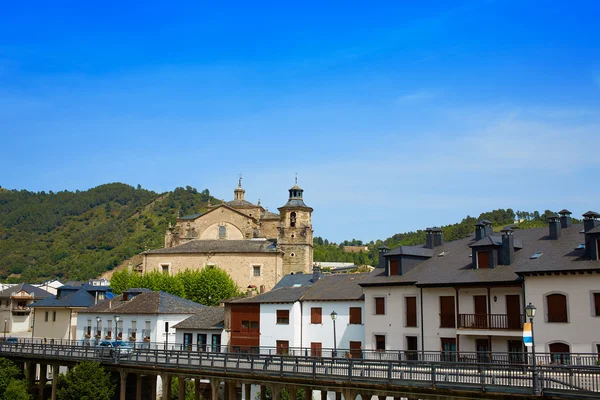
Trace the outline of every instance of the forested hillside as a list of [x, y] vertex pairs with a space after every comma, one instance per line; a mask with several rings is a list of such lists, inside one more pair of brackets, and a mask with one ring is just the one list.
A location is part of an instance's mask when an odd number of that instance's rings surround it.
[[57, 277], [62, 280], [88, 279], [114, 267], [128, 258], [148, 248], [160, 248], [163, 244], [165, 231], [169, 223], [174, 223], [179, 212], [186, 214], [205, 210], [209, 198], [214, 205], [221, 202], [210, 196], [208, 190], [200, 192], [191, 187], [178, 188], [171, 192], [161, 194], [119, 183], [110, 183], [85, 191], [48, 193], [0, 189], [0, 278], [10, 281], [27, 281], [32, 283]]
[[[369, 265], [376, 266], [378, 262], [378, 247], [384, 244], [392, 249], [402, 245], [413, 245], [425, 243], [425, 230], [418, 230], [409, 232], [396, 234], [384, 240], [371, 241], [370, 243], [364, 243], [360, 240], [345, 241], [339, 244], [331, 243], [327, 240], [317, 236], [314, 240], [314, 261], [335, 261], [352, 262], [356, 265]], [[515, 212], [510, 209], [500, 209], [480, 214], [478, 218], [467, 216], [461, 222], [441, 227], [445, 241], [455, 240], [467, 237], [474, 232], [477, 221], [486, 219], [492, 222], [496, 231], [505, 226], [514, 224], [515, 220], [519, 220], [518, 227], [522, 229], [543, 226], [547, 223], [547, 216], [554, 213], [548, 210], [541, 214], [537, 211], [532, 212], [522, 211]], [[355, 246], [357, 245], [366, 245], [369, 250], [364, 252], [356, 253], [344, 253], [344, 246]]]

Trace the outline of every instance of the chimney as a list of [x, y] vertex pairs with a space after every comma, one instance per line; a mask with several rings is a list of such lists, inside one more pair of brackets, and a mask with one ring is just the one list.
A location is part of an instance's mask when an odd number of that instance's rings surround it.
[[510, 227], [506, 227], [501, 231], [502, 235], [502, 240], [501, 257], [500, 264], [505, 265], [511, 265], [513, 261], [514, 257], [514, 232]]
[[321, 268], [318, 266], [316, 265], [314, 266], [313, 267], [312, 282], [314, 283], [316, 282], [320, 279], [321, 275]]
[[593, 211], [589, 211], [583, 214], [584, 220], [584, 232], [588, 232], [590, 230], [595, 228], [595, 227], [600, 225], [600, 221], [596, 219], [600, 217], [600, 214], [597, 213]]
[[385, 254], [389, 252], [390, 250], [391, 249], [384, 244], [383, 244], [378, 248], [379, 256], [379, 260], [378, 267], [381, 268], [385, 268]]
[[560, 220], [561, 228], [565, 229], [566, 228], [570, 227], [572, 224], [571, 214], [572, 214], [569, 210], [565, 209], [562, 210], [557, 213], [560, 215]]
[[486, 237], [485, 231], [486, 231], [485, 225], [481, 222], [477, 222], [479, 223], [475, 224], [476, 229], [475, 233], [476, 237], [476, 241], [478, 241]]
[[551, 240], [557, 240], [561, 235], [561, 224], [560, 219], [557, 215], [553, 215], [549, 217], [548, 216], [549, 230], [549, 235]]
[[441, 229], [436, 227], [432, 227], [434, 228], [427, 228], [426, 231], [426, 243], [425, 247], [431, 249], [443, 245], [443, 237]]
[[484, 224], [485, 228], [485, 232], [484, 237], [491, 236], [493, 233], [493, 226], [492, 222], [486, 219], [479, 221]]

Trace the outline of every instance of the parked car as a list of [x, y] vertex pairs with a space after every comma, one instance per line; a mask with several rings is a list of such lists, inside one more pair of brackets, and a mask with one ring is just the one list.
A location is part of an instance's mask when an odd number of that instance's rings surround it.
[[3, 338], [5, 337], [0, 337], [0, 342], [2, 342], [5, 344], [17, 344], [18, 342], [18, 338], [16, 337], [9, 337]]
[[100, 357], [114, 357], [117, 353], [121, 357], [127, 358], [132, 354], [134, 349], [129, 343], [122, 341], [104, 341], [100, 342], [97, 346], [96, 354]]

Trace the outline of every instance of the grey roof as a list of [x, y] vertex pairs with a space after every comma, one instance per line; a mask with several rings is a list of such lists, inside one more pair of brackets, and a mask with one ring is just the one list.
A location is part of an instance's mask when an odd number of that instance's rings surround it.
[[409, 255], [423, 257], [433, 257], [433, 250], [425, 247], [421, 245], [422, 246], [400, 246], [386, 253], [386, 256], [395, 255]]
[[261, 218], [261, 220], [277, 219], [278, 220], [280, 219], [280, 215], [276, 213], [274, 213], [266, 210], [262, 213]]
[[225, 203], [228, 206], [234, 208], [244, 208], [246, 207], [251, 208], [255, 208], [260, 207], [248, 201], [240, 199], [236, 199]]
[[12, 293], [17, 293], [23, 290], [30, 294], [32, 294], [34, 298], [38, 298], [42, 299], [53, 296], [53, 294], [48, 292], [47, 291], [27, 283], [22, 283], [10, 287], [0, 292], [0, 298], [9, 298], [14, 294]]
[[110, 300], [106, 300], [99, 304], [88, 308], [82, 312], [97, 313], [128, 314], [188, 314], [197, 313], [201, 308], [205, 308], [206, 306], [162, 291], [158, 292], [148, 291], [144, 291], [124, 302], [122, 294]]
[[268, 240], [262, 239], [240, 240], [203, 240], [195, 239], [183, 244], [169, 248], [145, 251], [144, 254], [166, 254], [189, 253], [273, 253], [278, 251], [275, 244]]
[[287, 208], [298, 208], [310, 210], [312, 211], [313, 209], [305, 204], [302, 198], [290, 198], [284, 206], [277, 208], [280, 210]]
[[470, 247], [491, 246], [489, 245], [496, 246], [501, 246], [502, 244], [502, 240], [501, 236], [492, 235], [488, 236], [487, 236], [480, 240], [476, 242], [469, 245]]
[[184, 216], [177, 218], [180, 220], [194, 220], [206, 213], [195, 213], [197, 214], [186, 215], [188, 216]]
[[95, 305], [95, 296], [93, 295], [87, 290], [81, 288], [73, 292], [67, 291], [63, 297], [58, 298], [57, 296], [49, 297], [31, 304], [31, 307], [67, 308], [86, 308]]
[[360, 300], [364, 299], [363, 290], [359, 283], [367, 278], [369, 274], [342, 274], [336, 275], [324, 276], [312, 285], [308, 291], [301, 299], [305, 301], [325, 301], [348, 300]]
[[289, 274], [284, 276], [273, 288], [273, 290], [288, 287], [292, 287], [309, 286], [313, 284], [313, 274], [294, 273], [296, 274]]
[[256, 296], [233, 300], [230, 302], [235, 304], [240, 303], [244, 304], [247, 303], [293, 303], [299, 300], [310, 288], [309, 286], [303, 286], [301, 287], [285, 287], [274, 289], [270, 291]]
[[566, 209], [563, 209], [557, 213], [562, 215], [565, 214], [572, 214], [572, 212], [570, 212], [570, 211]]
[[[515, 250], [513, 263], [509, 265], [499, 265], [494, 268], [476, 269], [472, 267], [471, 250], [468, 246], [473, 245], [473, 236], [463, 239], [445, 243], [441, 246], [434, 249], [434, 257], [427, 259], [403, 275], [393, 276], [385, 276], [384, 268], [376, 268], [360, 285], [365, 286], [405, 285], [432, 286], [470, 285], [496, 283], [515, 283], [520, 281], [519, 274], [544, 272], [569, 271], [600, 270], [600, 261], [595, 261], [584, 258], [584, 250], [574, 250], [578, 245], [584, 242], [584, 236], [579, 233], [582, 227], [582, 223], [561, 230], [561, 235], [558, 240], [550, 240], [547, 227], [528, 229], [515, 230]], [[536, 259], [530, 259], [531, 255], [538, 251], [544, 252], [542, 256]]]
[[224, 307], [206, 307], [201, 309], [195, 314], [175, 325], [173, 327], [177, 329], [203, 329], [207, 330], [214, 329], [223, 329], [224, 325]]
[[594, 228], [587, 231], [586, 233], [591, 234], [596, 233], [600, 233], [600, 226], [598, 226]]
[[584, 217], [596, 218], [600, 217], [600, 214], [594, 211], [589, 211], [583, 214]]

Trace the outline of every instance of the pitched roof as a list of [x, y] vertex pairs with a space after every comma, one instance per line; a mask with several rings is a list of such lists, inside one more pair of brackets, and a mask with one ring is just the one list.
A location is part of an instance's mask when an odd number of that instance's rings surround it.
[[224, 325], [224, 307], [206, 307], [201, 309], [195, 314], [175, 325], [173, 327], [177, 329], [223, 329]]
[[59, 298], [55, 296], [46, 298], [31, 304], [31, 307], [69, 308], [84, 308], [92, 306], [95, 304], [95, 298], [88, 290], [80, 289]]
[[[434, 257], [425, 260], [403, 275], [393, 276], [386, 276], [384, 268], [376, 268], [360, 285], [365, 286], [410, 285], [415, 284], [419, 286], [450, 286], [459, 284], [468, 285], [495, 283], [516, 283], [520, 281], [519, 274], [542, 272], [588, 270], [600, 270], [600, 261], [584, 259], [584, 249], [574, 250], [578, 245], [584, 242], [584, 237], [579, 232], [583, 226], [579, 224], [561, 230], [561, 235], [558, 240], [550, 240], [547, 227], [518, 230], [514, 232], [515, 251], [513, 263], [509, 265], [499, 265], [494, 268], [474, 269], [472, 265], [472, 253], [469, 247], [474, 245], [474, 239], [472, 235], [467, 238], [445, 243], [441, 246], [434, 249]], [[542, 256], [536, 259], [530, 259], [531, 255], [539, 251], [543, 252]], [[489, 245], [497, 239], [486, 239]]]
[[178, 220], [194, 220], [206, 213], [204, 212], [202, 213], [198, 213], [185, 216], [179, 217]]
[[30, 294], [32, 294], [34, 298], [38, 298], [42, 299], [53, 296], [53, 294], [48, 292], [47, 291], [27, 283], [23, 283], [11, 286], [0, 292], [0, 298], [9, 298], [15, 293], [17, 293], [23, 290]]
[[421, 245], [422, 246], [400, 246], [386, 253], [386, 256], [395, 255], [408, 255], [422, 257], [433, 257], [433, 250], [425, 247]]
[[228, 206], [234, 208], [255, 208], [260, 207], [246, 200], [238, 199], [236, 199], [225, 203]]
[[363, 290], [359, 283], [367, 278], [369, 274], [341, 274], [339, 275], [331, 275], [323, 277], [313, 284], [307, 292], [302, 298], [303, 301], [324, 301], [347, 300], [360, 300], [364, 299]]
[[280, 215], [276, 213], [271, 212], [267, 210], [266, 210], [262, 213], [261, 218], [261, 220], [270, 220], [275, 219], [279, 220], [280, 219]]
[[309, 290], [310, 286], [303, 286], [301, 287], [285, 287], [274, 289], [270, 291], [256, 296], [233, 300], [229, 302], [234, 304], [239, 303], [245, 304], [250, 303], [292, 303], [297, 301]]
[[166, 254], [189, 253], [274, 253], [279, 251], [276, 247], [275, 243], [265, 239], [233, 240], [203, 240], [195, 239], [174, 247], [146, 251], [142, 254]]
[[140, 314], [190, 314], [198, 312], [198, 310], [206, 307], [206, 306], [162, 291], [158, 292], [148, 291], [144, 291], [125, 301], [122, 294], [112, 299], [104, 301], [83, 311], [83, 312], [96, 313]]
[[286, 275], [274, 286], [272, 290], [287, 287], [292, 287], [309, 286], [313, 284], [313, 278], [312, 274], [294, 273], [296, 274], [290, 274]]

